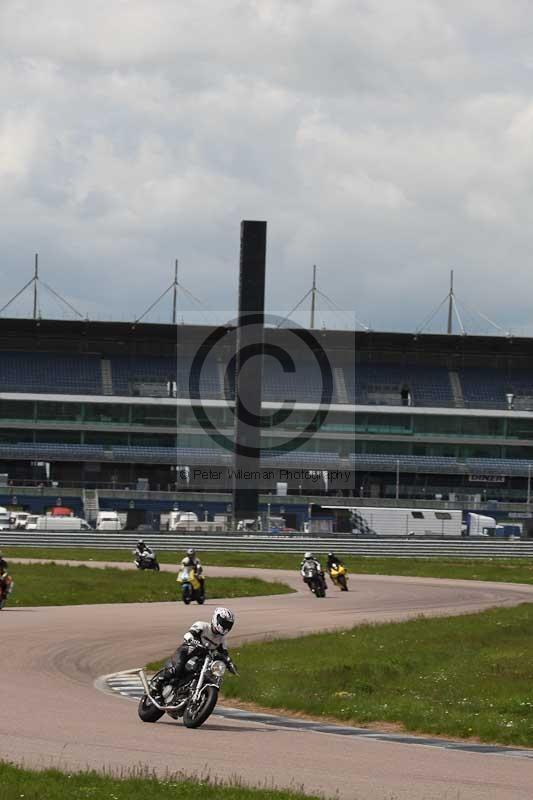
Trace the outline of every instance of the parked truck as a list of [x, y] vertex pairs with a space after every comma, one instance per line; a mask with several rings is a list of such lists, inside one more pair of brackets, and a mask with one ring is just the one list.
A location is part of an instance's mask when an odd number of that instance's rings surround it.
[[467, 516], [467, 530], [469, 536], [494, 536], [496, 532], [496, 520], [492, 517], [487, 516], [471, 512], [469, 512]]

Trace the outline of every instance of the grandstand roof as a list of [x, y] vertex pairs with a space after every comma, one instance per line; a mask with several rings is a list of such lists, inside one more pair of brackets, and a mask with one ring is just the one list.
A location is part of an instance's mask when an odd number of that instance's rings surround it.
[[[198, 325], [184, 325], [91, 321], [6, 318], [0, 318], [0, 349], [14, 351], [44, 351], [96, 353], [112, 355], [174, 355], [177, 344], [192, 351], [198, 348], [216, 328], [216, 326]], [[354, 333], [349, 331], [316, 330], [312, 332], [325, 350], [334, 349], [351, 353], [354, 349]], [[288, 329], [270, 329], [266, 328], [266, 340], [274, 339], [278, 344], [282, 344], [284, 338], [291, 339], [291, 346], [294, 350], [294, 338]]]
[[[173, 355], [176, 351], [177, 343], [186, 350], [193, 351], [215, 330], [215, 326], [141, 323], [38, 319], [0, 318], [0, 350], [47, 351], [103, 354], [110, 355]], [[438, 362], [453, 364], [454, 360], [482, 365], [503, 366], [511, 360], [526, 361], [528, 365], [533, 357], [533, 338], [518, 337], [453, 335], [428, 333], [420, 334], [361, 331], [315, 330], [312, 334], [326, 350], [334, 350], [349, 355], [355, 353], [355, 361], [372, 359], [395, 362], [409, 359], [423, 363]], [[293, 337], [288, 329], [266, 329], [266, 341], [273, 340], [281, 346], [285, 337], [290, 338], [294, 349]]]

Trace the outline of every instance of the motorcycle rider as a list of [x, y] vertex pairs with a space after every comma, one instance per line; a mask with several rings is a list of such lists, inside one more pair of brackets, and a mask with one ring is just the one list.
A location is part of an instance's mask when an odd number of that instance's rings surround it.
[[7, 570], [8, 566], [7, 562], [5, 560], [1, 551], [0, 552], [0, 574]]
[[342, 560], [337, 557], [333, 552], [328, 552], [328, 555], [326, 564], [326, 568], [329, 574], [331, 571], [332, 567], [344, 566]]
[[235, 617], [232, 611], [225, 607], [217, 607], [214, 612], [210, 622], [198, 621], [194, 623], [184, 635], [182, 644], [178, 646], [175, 652], [167, 661], [163, 672], [151, 682], [152, 696], [158, 704], [163, 705], [162, 688], [169, 683], [177, 683], [182, 676], [186, 662], [191, 658], [206, 649], [220, 653], [224, 659], [230, 672], [236, 675], [236, 668], [229, 656], [225, 643], [225, 637], [231, 630], [235, 621]]
[[194, 575], [200, 584], [200, 590], [202, 595], [205, 595], [205, 579], [203, 575], [203, 568], [200, 561], [196, 556], [196, 552], [194, 548], [188, 548], [186, 556], [181, 560], [182, 567], [186, 568], [193, 569]]
[[136, 565], [139, 567], [140, 563], [143, 558], [155, 557], [154, 551], [148, 546], [146, 544], [144, 540], [140, 539], [137, 543], [136, 549], [134, 552]]
[[[13, 580], [9, 574], [7, 573], [7, 569], [3, 568], [0, 571], [0, 611], [4, 605], [7, 598], [13, 589], [14, 584]], [[4, 560], [5, 568], [7, 565]]]
[[300, 570], [303, 580], [306, 584], [310, 584], [311, 578], [306, 573], [310, 571], [316, 570], [322, 577], [324, 580], [324, 574], [319, 561], [317, 560], [312, 552], [308, 551], [304, 553], [304, 557], [301, 563]]

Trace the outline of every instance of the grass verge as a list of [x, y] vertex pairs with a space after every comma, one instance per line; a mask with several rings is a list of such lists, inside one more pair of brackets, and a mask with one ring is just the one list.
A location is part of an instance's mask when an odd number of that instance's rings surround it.
[[[15, 581], [15, 588], [6, 607], [39, 606], [170, 601], [178, 599], [178, 588], [175, 577], [172, 573], [145, 571], [128, 571], [114, 568], [94, 569], [84, 566], [62, 566], [53, 564], [14, 564], [10, 571]], [[276, 582], [268, 582], [253, 578], [211, 578], [206, 582], [208, 598], [229, 598], [290, 593], [291, 589], [284, 584]]]
[[[208, 780], [183, 779], [179, 776], [159, 780], [154, 777], [135, 777], [115, 778], [90, 772], [65, 774], [56, 770], [34, 771], [19, 768], [0, 761], [0, 782], [2, 800], [44, 800], [66, 800], [80, 800], [88, 798], [92, 800], [181, 800], [303, 800], [305, 795], [286, 791], [277, 791], [269, 789], [255, 789], [237, 785], [226, 785]], [[310, 796], [306, 795], [304, 800], [313, 800]]]
[[232, 652], [241, 676], [224, 683], [224, 696], [256, 704], [262, 707], [304, 713], [313, 717], [325, 716], [359, 725], [394, 723], [406, 730], [462, 738], [475, 737], [483, 741], [533, 747], [533, 604], [524, 604], [516, 608], [491, 610], [480, 614], [438, 619], [420, 619], [403, 623], [360, 626], [351, 630], [241, 646]]
[[[533, 583], [533, 559], [414, 559], [346, 556], [344, 559], [351, 573], [401, 575], [410, 576], [528, 583]], [[202, 562], [205, 566], [235, 566], [299, 570], [301, 556], [287, 553], [253, 553], [241, 552], [197, 551]], [[120, 550], [53, 548], [44, 549], [11, 546], [3, 549], [6, 558], [38, 558], [107, 561], [133, 561], [130, 551]], [[175, 552], [157, 552], [161, 563], [179, 563], [186, 550], [186, 545]], [[318, 557], [325, 563], [325, 554], [319, 553]], [[344, 557], [340, 551], [337, 556]]]

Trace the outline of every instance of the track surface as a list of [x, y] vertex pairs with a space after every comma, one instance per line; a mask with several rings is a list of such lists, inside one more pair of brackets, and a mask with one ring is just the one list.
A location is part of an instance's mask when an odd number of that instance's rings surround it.
[[[533, 792], [533, 763], [530, 758], [443, 750], [430, 747], [292, 729], [214, 716], [198, 731], [188, 731], [168, 718], [152, 726], [139, 722], [133, 705], [120, 697], [95, 691], [94, 680], [104, 674], [136, 667], [172, 651], [187, 625], [197, 618], [207, 618], [217, 601], [211, 601], [203, 609], [169, 603], [9, 609], [0, 612], [0, 657], [0, 757], [27, 765], [69, 768], [127, 768], [146, 764], [163, 776], [168, 771], [228, 778], [237, 776], [250, 783], [288, 786], [349, 800], [530, 800]], [[229, 641], [235, 656], [240, 641], [276, 636], [289, 636], [365, 622], [407, 619], [420, 614], [439, 615], [472, 612], [494, 606], [533, 602], [533, 586], [366, 575], [352, 576], [350, 593], [330, 591], [326, 600], [318, 600], [307, 592], [263, 598], [241, 598], [230, 602], [237, 615], [237, 626]], [[301, 589], [299, 580], [288, 572], [212, 567], [208, 575], [250, 575], [283, 581]]]

